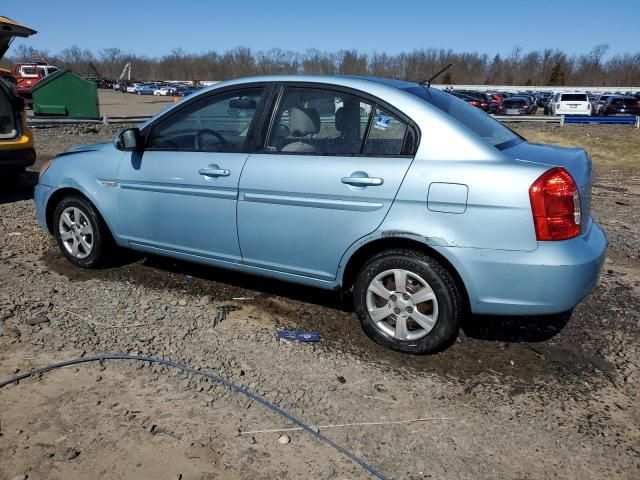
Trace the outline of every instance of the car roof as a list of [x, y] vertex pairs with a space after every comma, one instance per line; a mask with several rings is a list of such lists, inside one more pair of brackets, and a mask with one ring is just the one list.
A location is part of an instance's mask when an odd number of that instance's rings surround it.
[[246, 83], [277, 82], [294, 82], [317, 83], [326, 83], [348, 87], [352, 87], [366, 90], [367, 85], [371, 86], [372, 84], [383, 85], [403, 90], [409, 88], [419, 86], [419, 84], [407, 81], [389, 78], [368, 76], [338, 75], [292, 74], [279, 74], [275, 75], [268, 75], [240, 78], [226, 81], [210, 86], [213, 87], [218, 87], [222, 84], [229, 85]]

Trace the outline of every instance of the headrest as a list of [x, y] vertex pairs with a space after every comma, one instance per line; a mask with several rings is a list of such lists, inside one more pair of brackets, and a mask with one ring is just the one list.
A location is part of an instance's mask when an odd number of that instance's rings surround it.
[[289, 126], [292, 136], [297, 137], [302, 137], [309, 134], [314, 134], [320, 132], [320, 118], [317, 110], [313, 108], [302, 108], [292, 107], [290, 110]]
[[343, 133], [346, 129], [346, 114], [344, 108], [345, 107], [340, 107], [335, 113], [335, 127], [339, 132]]

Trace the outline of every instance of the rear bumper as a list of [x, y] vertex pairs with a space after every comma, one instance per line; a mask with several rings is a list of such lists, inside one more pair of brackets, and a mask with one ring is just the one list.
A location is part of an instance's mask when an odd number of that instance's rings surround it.
[[592, 110], [588, 110], [564, 109], [556, 109], [556, 115], [574, 115], [587, 116], [591, 116], [592, 114]]
[[472, 312], [479, 314], [504, 315], [539, 315], [560, 313], [572, 309], [596, 287], [606, 251], [607, 241], [605, 233], [594, 220], [585, 234], [572, 240], [553, 242], [539, 242], [537, 250], [525, 252], [454, 248], [441, 253], [453, 261], [467, 288]]
[[30, 166], [34, 164], [36, 159], [36, 154], [34, 148], [3, 148], [0, 145], [0, 170], [15, 168], [22, 168]]

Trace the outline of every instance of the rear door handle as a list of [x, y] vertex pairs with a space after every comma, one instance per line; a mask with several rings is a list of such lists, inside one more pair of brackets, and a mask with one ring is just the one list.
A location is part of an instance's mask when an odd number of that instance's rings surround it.
[[224, 177], [229, 176], [231, 172], [227, 169], [213, 168], [203, 168], [198, 170], [198, 174], [209, 177]]
[[343, 177], [341, 180], [342, 183], [354, 186], [358, 186], [362, 187], [369, 186], [379, 186], [383, 184], [383, 179], [375, 177]]

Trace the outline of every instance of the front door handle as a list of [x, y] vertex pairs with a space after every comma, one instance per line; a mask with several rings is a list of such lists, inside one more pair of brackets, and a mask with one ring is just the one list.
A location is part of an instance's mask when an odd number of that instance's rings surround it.
[[375, 177], [343, 177], [340, 181], [344, 184], [361, 187], [372, 186], [379, 186], [383, 184], [383, 179]]
[[198, 172], [201, 175], [209, 177], [225, 177], [230, 175], [230, 170], [218, 168], [217, 166], [210, 166], [210, 167], [199, 169]]

